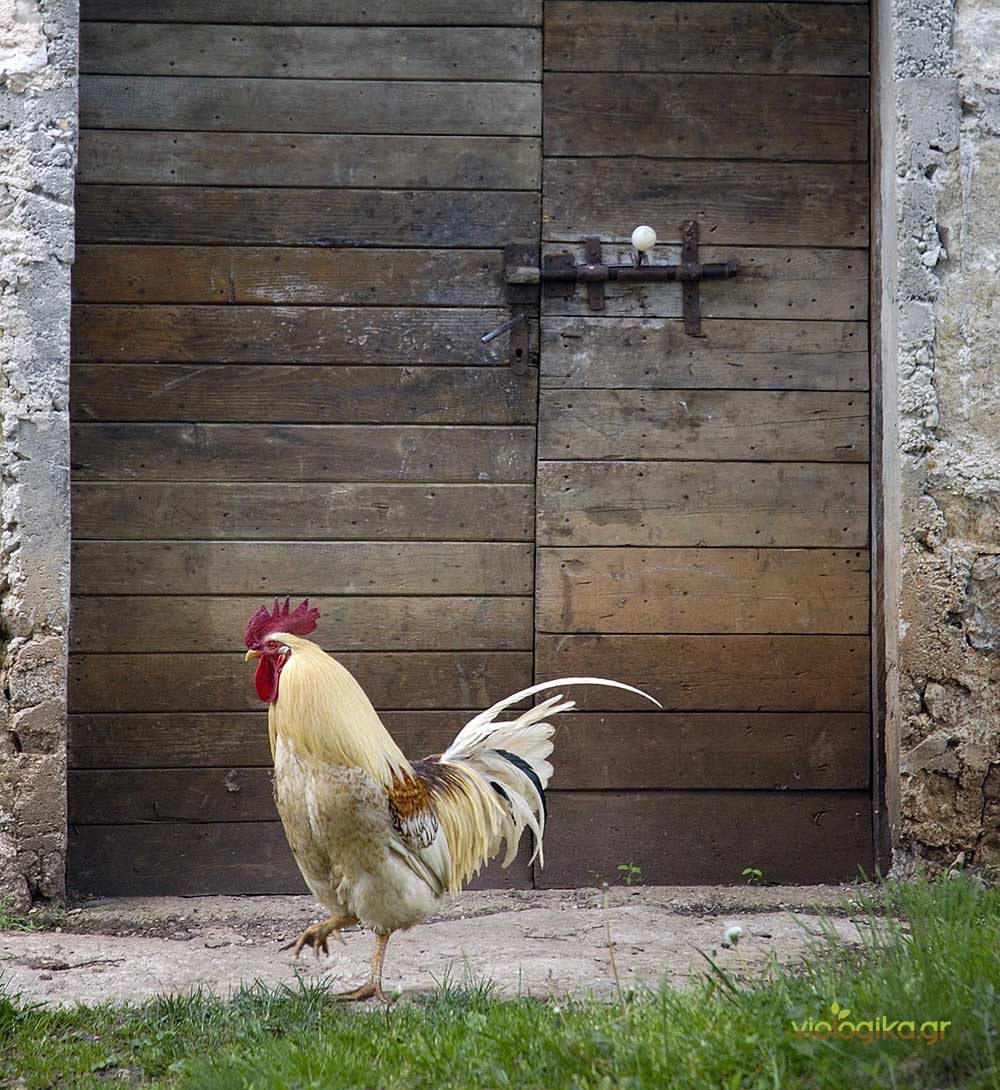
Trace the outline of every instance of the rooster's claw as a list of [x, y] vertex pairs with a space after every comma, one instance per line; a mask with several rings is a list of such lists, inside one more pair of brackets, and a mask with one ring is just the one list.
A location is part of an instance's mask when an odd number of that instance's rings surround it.
[[294, 940], [280, 949], [284, 951], [294, 948], [294, 957], [298, 958], [304, 946], [309, 945], [314, 949], [317, 959], [322, 951], [324, 955], [329, 956], [328, 939], [332, 935], [343, 944], [345, 941], [340, 932], [343, 927], [350, 926], [358, 922], [356, 917], [348, 916], [337, 916], [314, 924], [307, 928]]

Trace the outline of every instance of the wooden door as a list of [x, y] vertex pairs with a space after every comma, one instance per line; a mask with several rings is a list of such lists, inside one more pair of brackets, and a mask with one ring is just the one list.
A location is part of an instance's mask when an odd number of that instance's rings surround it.
[[[278, 592], [318, 598], [324, 643], [355, 670], [409, 754], [441, 750], [469, 711], [537, 678], [569, 673], [610, 674], [651, 690], [664, 712], [597, 690], [578, 694], [586, 709], [559, 727], [545, 868], [532, 875], [523, 862], [486, 882], [589, 886], [634, 863], [648, 882], [739, 881], [746, 866], [775, 881], [848, 878], [871, 857], [868, 538], [868, 10], [866, 4], [578, 0], [387, 0], [383, 3], [237, 0], [84, 0], [72, 395], [74, 526], [70, 773], [71, 887], [91, 894], [301, 891], [271, 800], [264, 716], [237, 648], [251, 607]], [[508, 339], [479, 340], [510, 315], [503, 288], [502, 247], [518, 240], [583, 260], [583, 239], [600, 237], [606, 260], [627, 259], [631, 227], [651, 222], [663, 241], [654, 260], [676, 261], [680, 223], [698, 220], [704, 260], [739, 259], [740, 276], [700, 287], [704, 337], [684, 335], [678, 286], [609, 286], [603, 313], [589, 311], [585, 295], [544, 301], [531, 335], [540, 366], [521, 377], [508, 366]]]
[[[238, 653], [246, 617], [274, 594], [311, 595], [324, 613], [319, 636], [358, 676], [411, 756], [440, 751], [473, 710], [532, 682], [536, 373], [518, 376], [507, 365], [506, 338], [484, 346], [479, 338], [509, 317], [501, 276], [501, 251], [510, 238], [537, 238], [540, 212], [541, 10], [537, 2], [402, 0], [378, 3], [157, 0], [84, 0], [72, 395], [74, 524], [70, 777], [70, 883], [77, 892], [108, 894], [302, 891], [273, 808], [264, 713]], [[524, 862], [495, 880], [524, 885], [531, 881]]]
[[537, 676], [601, 674], [641, 685], [663, 702], [662, 714], [611, 690], [586, 693], [586, 712], [561, 725], [557, 736], [558, 770], [541, 885], [558, 887], [620, 880], [619, 864], [640, 866], [644, 882], [739, 882], [744, 868], [760, 869], [767, 880], [809, 882], [850, 878], [872, 863], [869, 686], [868, 10], [865, 4], [546, 1], [545, 23], [543, 240], [546, 253], [569, 252], [582, 264], [584, 238], [601, 238], [605, 261], [630, 261], [627, 241], [635, 224], [651, 224], [664, 242], [653, 260], [676, 263], [681, 221], [698, 221], [704, 261], [739, 259], [739, 277], [702, 284], [703, 337], [683, 333], [680, 285], [608, 285], [605, 311], [590, 311], [585, 293], [543, 301], [537, 494]]

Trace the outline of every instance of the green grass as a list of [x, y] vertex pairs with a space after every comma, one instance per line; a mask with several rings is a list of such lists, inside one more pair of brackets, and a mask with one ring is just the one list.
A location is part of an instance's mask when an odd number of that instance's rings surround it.
[[[736, 982], [706, 963], [706, 978], [681, 990], [666, 989], [628, 997], [626, 1004], [499, 999], [487, 988], [444, 988], [432, 998], [387, 1009], [339, 1009], [320, 987], [243, 991], [227, 1003], [204, 996], [159, 999], [140, 1006], [45, 1010], [0, 995], [0, 1086], [88, 1088], [142, 1084], [189, 1090], [232, 1090], [498, 1088], [599, 1090], [673, 1087], [696, 1090], [863, 1090], [867, 1088], [1000, 1090], [997, 1031], [1000, 1014], [1000, 893], [964, 876], [953, 880], [888, 886], [878, 895], [887, 917], [869, 903], [861, 949], [845, 948], [830, 937], [818, 944], [804, 964], [783, 969], [774, 966], [759, 980]], [[834, 1001], [855, 1017], [951, 1021], [941, 1042], [796, 1039], [790, 1022], [827, 1016]]]

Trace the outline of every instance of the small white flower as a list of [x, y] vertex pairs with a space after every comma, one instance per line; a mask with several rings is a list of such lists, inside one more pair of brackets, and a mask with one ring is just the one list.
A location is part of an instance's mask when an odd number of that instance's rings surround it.
[[725, 942], [736, 948], [743, 934], [743, 930], [741, 926], [737, 925], [732, 925], [727, 927], [724, 934]]

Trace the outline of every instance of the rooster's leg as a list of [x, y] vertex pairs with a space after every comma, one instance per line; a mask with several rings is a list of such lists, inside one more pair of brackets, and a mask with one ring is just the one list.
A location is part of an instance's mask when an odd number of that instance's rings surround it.
[[335, 998], [345, 1001], [359, 1001], [371, 998], [376, 998], [388, 1005], [391, 1001], [382, 990], [382, 972], [385, 953], [391, 932], [376, 933], [376, 944], [372, 959], [371, 974], [369, 981], [357, 988], [347, 992], [337, 994]]
[[298, 957], [302, 949], [306, 945], [312, 946], [318, 959], [321, 949], [324, 954], [329, 955], [327, 940], [333, 934], [340, 942], [344, 941], [340, 933], [341, 929], [358, 923], [358, 917], [351, 915], [341, 915], [332, 917], [312, 925], [303, 931], [297, 939], [283, 947], [282, 951], [294, 947], [294, 956]]

